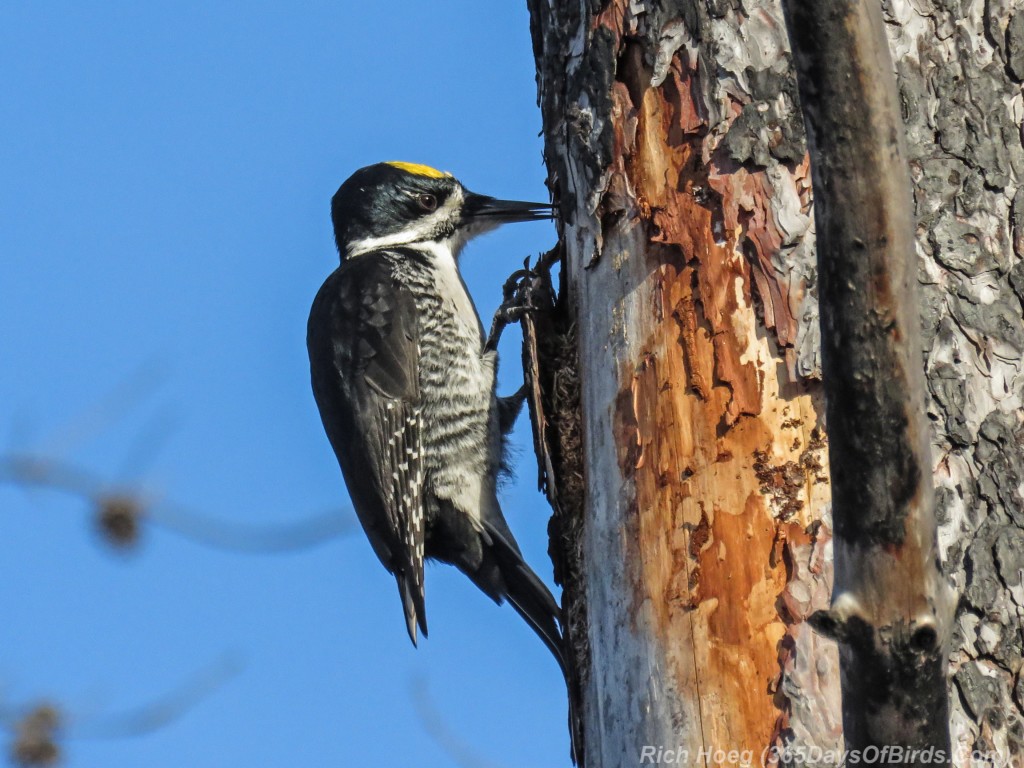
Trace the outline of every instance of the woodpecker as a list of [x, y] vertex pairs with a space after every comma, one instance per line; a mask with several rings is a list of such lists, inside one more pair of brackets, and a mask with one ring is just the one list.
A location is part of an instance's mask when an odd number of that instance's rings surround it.
[[502, 463], [502, 438], [522, 403], [522, 397], [497, 398], [495, 340], [485, 341], [483, 327], [458, 269], [458, 258], [467, 241], [504, 223], [552, 218], [551, 205], [501, 200], [472, 193], [451, 175], [417, 163], [383, 162], [360, 169], [341, 185], [332, 200], [332, 221], [341, 264], [325, 281], [312, 304], [307, 335], [313, 393], [358, 517], [379, 560], [396, 579], [410, 639], [416, 645], [418, 631], [427, 636], [424, 594], [424, 559], [453, 564], [497, 604], [507, 599], [549, 648], [565, 672], [559, 609], [549, 590], [526, 563], [499, 506], [495, 486]]

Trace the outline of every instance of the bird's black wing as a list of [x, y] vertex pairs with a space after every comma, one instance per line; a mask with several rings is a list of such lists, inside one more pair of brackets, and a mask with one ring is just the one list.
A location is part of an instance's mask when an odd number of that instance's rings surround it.
[[310, 313], [307, 337], [313, 389], [327, 435], [335, 451], [358, 516], [377, 555], [396, 578], [404, 606], [408, 631], [415, 645], [417, 625], [427, 635], [424, 601], [424, 536], [423, 467], [420, 398], [418, 382], [419, 346], [417, 314], [413, 295], [396, 279], [389, 254], [375, 251], [344, 262], [321, 286]]

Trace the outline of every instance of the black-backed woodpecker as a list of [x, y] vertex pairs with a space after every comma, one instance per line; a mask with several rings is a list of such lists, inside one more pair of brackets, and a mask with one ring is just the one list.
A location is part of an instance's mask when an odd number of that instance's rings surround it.
[[424, 558], [431, 558], [454, 565], [498, 604], [506, 598], [537, 633], [565, 670], [558, 607], [548, 589], [525, 562], [500, 508], [495, 488], [502, 461], [502, 421], [502, 404], [496, 394], [496, 352], [484, 339], [483, 327], [458, 269], [458, 257], [467, 240], [502, 224], [551, 218], [551, 205], [499, 200], [470, 192], [452, 176], [422, 165], [389, 161], [360, 169], [341, 185], [332, 201], [332, 220], [341, 263], [318, 291], [309, 317], [307, 341], [313, 390], [324, 426], [339, 463], [356, 512], [378, 558], [397, 581], [410, 639], [416, 644], [418, 630], [427, 635], [424, 595]]

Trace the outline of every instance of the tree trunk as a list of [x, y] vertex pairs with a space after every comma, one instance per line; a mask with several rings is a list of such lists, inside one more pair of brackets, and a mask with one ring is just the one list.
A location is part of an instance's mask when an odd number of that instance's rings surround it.
[[[843, 745], [836, 644], [813, 631], [805, 619], [829, 605], [832, 577], [830, 497], [821, 385], [813, 212], [803, 126], [780, 6], [776, 0], [613, 0], [571, 3], [530, 0], [549, 179], [563, 221], [561, 297], [550, 316], [537, 318], [536, 422], [555, 508], [553, 549], [576, 658], [576, 700], [589, 768], [676, 762], [743, 763], [707, 750], [749, 750], [757, 763], [767, 747], [788, 745], [802, 764], [823, 762], [806, 748], [835, 749]], [[962, 596], [953, 634], [951, 720], [955, 747], [999, 750], [1008, 759], [1024, 742], [1021, 619], [1024, 603], [1023, 322], [1024, 191], [1020, 191], [1024, 12], [1010, 14], [1011, 1], [892, 0], [883, 4], [899, 85], [913, 178], [931, 436], [944, 573]]]

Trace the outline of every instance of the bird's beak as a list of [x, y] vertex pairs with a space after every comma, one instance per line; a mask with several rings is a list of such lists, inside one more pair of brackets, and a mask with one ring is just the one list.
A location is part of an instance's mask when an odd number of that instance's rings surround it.
[[468, 220], [474, 224], [488, 228], [508, 223], [550, 219], [554, 216], [553, 206], [549, 204], [517, 201], [502, 200], [466, 191], [463, 211]]

